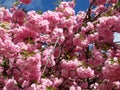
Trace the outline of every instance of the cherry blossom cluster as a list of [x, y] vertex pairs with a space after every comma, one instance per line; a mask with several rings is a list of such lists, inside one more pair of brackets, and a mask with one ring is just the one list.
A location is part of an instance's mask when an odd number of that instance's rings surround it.
[[66, 1], [61, 2], [59, 6], [53, 11], [49, 10], [41, 14], [35, 11], [30, 11], [26, 12], [18, 6], [21, 4], [29, 4], [32, 0], [19, 0], [17, 4], [13, 5], [13, 7], [9, 10], [3, 7], [0, 7], [0, 90], [120, 90], [120, 49], [119, 45], [114, 42], [114, 32], [120, 33], [120, 2], [117, 0], [90, 0], [90, 6], [86, 12], [80, 10], [76, 15], [74, 8], [75, 4], [75, 0], [70, 1], [66, 2]]

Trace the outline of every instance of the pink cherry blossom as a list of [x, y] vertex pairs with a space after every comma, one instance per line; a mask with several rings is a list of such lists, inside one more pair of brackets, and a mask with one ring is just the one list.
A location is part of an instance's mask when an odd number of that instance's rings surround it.
[[16, 9], [13, 13], [13, 17], [12, 15], [13, 21], [15, 23], [23, 24], [22, 23], [24, 22], [25, 18], [26, 15], [24, 11], [20, 9], [17, 10]]
[[118, 0], [90, 0], [90, 7], [86, 12], [82, 11], [76, 13], [74, 9], [75, 4], [75, 0], [68, 1], [64, 1], [59, 4], [53, 12], [49, 10], [40, 14], [34, 10], [26, 12], [19, 7], [20, 5], [24, 4], [28, 4], [33, 0], [19, 0], [18, 4], [14, 4], [10, 10], [0, 6], [0, 90], [110, 90], [114, 89], [115, 90], [120, 90], [120, 50], [118, 42], [114, 42], [114, 32], [120, 33], [120, 13], [119, 4]]
[[28, 4], [32, 1], [30, 0], [20, 0], [21, 2], [25, 4]]

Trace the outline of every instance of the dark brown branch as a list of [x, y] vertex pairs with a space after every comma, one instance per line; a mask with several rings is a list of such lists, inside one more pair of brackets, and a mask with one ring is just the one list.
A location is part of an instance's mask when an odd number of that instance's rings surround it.
[[91, 14], [91, 9], [96, 0], [93, 0], [90, 5], [87, 12], [85, 17], [84, 22], [86, 22], [91, 19], [90, 12]]

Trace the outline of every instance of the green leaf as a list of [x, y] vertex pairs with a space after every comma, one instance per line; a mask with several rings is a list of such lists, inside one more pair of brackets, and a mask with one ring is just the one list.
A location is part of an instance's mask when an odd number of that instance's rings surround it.
[[1, 66], [5, 67], [9, 64], [9, 60], [8, 60], [5, 58], [4, 57], [1, 63]]
[[26, 39], [25, 37], [25, 42], [32, 44], [34, 44], [34, 41], [32, 37], [27, 37]]
[[41, 15], [42, 13], [42, 11], [40, 9], [37, 13]]
[[20, 3], [19, 0], [17, 0], [12, 4], [17, 5]]
[[1, 64], [3, 66], [5, 66], [6, 65], [6, 61], [4, 59]]
[[58, 5], [57, 6], [64, 0], [57, 0], [57, 2], [54, 2], [54, 5]]
[[120, 58], [118, 58], [118, 64], [120, 64]]
[[110, 61], [111, 64], [114, 64], [115, 62], [113, 58], [111, 58]]
[[72, 58], [73, 60], [77, 58], [77, 56], [73, 56]]
[[97, 69], [97, 71], [102, 71], [102, 66], [98, 66]]
[[0, 22], [0, 27], [1, 27], [7, 30], [10, 29], [10, 23], [8, 22], [2, 22], [1, 24]]
[[116, 5], [112, 8], [116, 9], [114, 8], [119, 8], [120, 6], [120, 0], [119, 0], [117, 4], [114, 4]]
[[106, 14], [103, 15], [106, 16], [106, 17], [110, 15], [106, 13]]
[[101, 80], [96, 81], [100, 84], [104, 81]]
[[19, 53], [25, 58], [32, 56], [36, 54], [35, 52], [28, 52], [27, 50], [23, 50], [23, 51]]
[[47, 87], [46, 90], [57, 90], [55, 88], [51, 87]]
[[66, 55], [69, 60], [70, 58], [72, 57], [68, 54]]

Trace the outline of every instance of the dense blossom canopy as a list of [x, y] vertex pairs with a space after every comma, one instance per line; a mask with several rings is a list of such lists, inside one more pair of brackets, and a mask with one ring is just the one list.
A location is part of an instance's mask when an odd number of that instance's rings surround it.
[[114, 32], [120, 33], [120, 2], [117, 0], [90, 0], [90, 6], [87, 12], [81, 11], [77, 14], [75, 14], [74, 6], [76, 5], [74, 0], [66, 2], [65, 1], [61, 2], [59, 6], [53, 11], [49, 10], [41, 14], [40, 14], [35, 11], [30, 11], [26, 12], [18, 6], [21, 4], [29, 4], [32, 0], [19, 0], [19, 4], [14, 4], [10, 10], [3, 8], [5, 7], [0, 7], [0, 90], [120, 90], [120, 49], [118, 45], [113, 42], [114, 36], [113, 37]]

